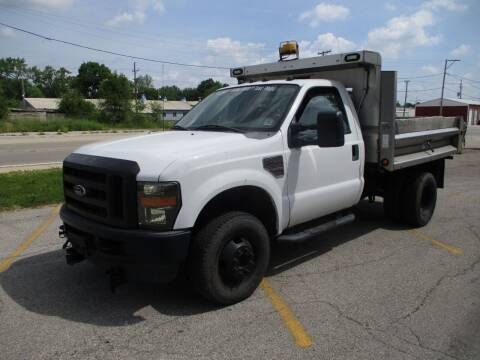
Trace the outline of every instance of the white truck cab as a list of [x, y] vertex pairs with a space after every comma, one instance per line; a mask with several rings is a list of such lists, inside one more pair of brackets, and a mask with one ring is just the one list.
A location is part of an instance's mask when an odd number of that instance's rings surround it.
[[222, 304], [235, 303], [249, 296], [256, 288], [267, 270], [271, 246], [276, 241], [292, 241], [300, 243], [327, 230], [354, 220], [352, 209], [362, 198], [378, 195], [385, 198], [385, 211], [390, 218], [417, 226], [425, 225], [433, 215], [437, 187], [443, 187], [444, 159], [458, 151], [461, 122], [453, 118], [434, 118], [407, 120], [395, 119], [395, 73], [382, 74], [380, 54], [365, 51], [232, 69], [231, 74], [239, 80], [239, 84], [218, 90], [193, 108], [171, 131], [84, 146], [67, 157], [64, 162], [65, 203], [61, 211], [62, 225], [61, 234], [66, 237], [67, 262], [71, 264], [88, 259], [110, 272], [113, 287], [125, 279], [172, 280], [181, 268], [185, 268], [193, 285], [204, 297]]

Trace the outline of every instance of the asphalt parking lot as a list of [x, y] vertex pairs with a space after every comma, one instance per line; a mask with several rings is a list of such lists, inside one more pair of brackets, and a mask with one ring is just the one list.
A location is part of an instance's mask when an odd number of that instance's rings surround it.
[[110, 293], [107, 276], [85, 262], [71, 267], [66, 265], [57, 233], [59, 222], [55, 207], [0, 213], [0, 359], [321, 359], [480, 359], [480, 150], [468, 150], [447, 163], [446, 189], [440, 190], [436, 213], [428, 226], [415, 230], [399, 227], [383, 218], [381, 199], [373, 204], [362, 202], [357, 209], [358, 221], [302, 245], [279, 244], [274, 248], [269, 274], [259, 290], [248, 300], [230, 307], [216, 307], [203, 302], [182, 281], [169, 285], [127, 284], [120, 287], [115, 294]]

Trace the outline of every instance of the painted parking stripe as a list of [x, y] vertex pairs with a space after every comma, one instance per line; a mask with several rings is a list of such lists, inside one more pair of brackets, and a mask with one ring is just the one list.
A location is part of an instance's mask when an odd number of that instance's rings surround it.
[[411, 234], [420, 239], [425, 240], [429, 242], [435, 246], [443, 249], [454, 255], [463, 255], [463, 250], [454, 246], [447, 244], [437, 240], [426, 234], [417, 230], [412, 229], [412, 230], [407, 231]]
[[303, 326], [291, 310], [288, 305], [282, 298], [271, 286], [267, 279], [263, 279], [260, 285], [276, 310], [279, 314], [282, 320], [289, 331], [295, 340], [296, 345], [302, 348], [306, 348], [312, 346], [312, 339], [308, 334]]
[[27, 250], [34, 241], [44, 233], [46, 229], [50, 226], [57, 217], [60, 209], [61, 205], [57, 205], [52, 211], [50, 215], [47, 220], [43, 223], [24, 241], [11, 253], [3, 260], [0, 263], [0, 273], [6, 271], [12, 264], [23, 252]]

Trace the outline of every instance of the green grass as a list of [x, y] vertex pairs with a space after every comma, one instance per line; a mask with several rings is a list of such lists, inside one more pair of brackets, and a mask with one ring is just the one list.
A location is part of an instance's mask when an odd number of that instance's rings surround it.
[[62, 168], [54, 169], [30, 171], [19, 171], [0, 174], [0, 211], [39, 206], [43, 205], [59, 203], [63, 201], [62, 172]]
[[[45, 120], [41, 120], [33, 118], [21, 118], [11, 121], [0, 121], [0, 133], [9, 133], [18, 132], [22, 133], [31, 132], [36, 132], [40, 133], [45, 132], [54, 132], [63, 133], [71, 131], [92, 131], [128, 129], [162, 129], [162, 122], [157, 122], [148, 117], [144, 116], [124, 123], [114, 124], [114, 125], [91, 120], [68, 118], [56, 118]], [[169, 129], [172, 125], [170, 121], [165, 121], [165, 127]]]

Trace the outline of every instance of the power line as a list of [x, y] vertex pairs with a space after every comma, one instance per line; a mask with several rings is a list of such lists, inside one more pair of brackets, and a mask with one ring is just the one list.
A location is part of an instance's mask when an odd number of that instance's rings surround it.
[[[440, 87], [436, 88], [422, 89], [412, 90], [408, 90], [408, 92], [419, 92], [430, 91], [439, 90], [442, 88]], [[407, 92], [404, 90], [397, 90], [397, 92]]]
[[459, 79], [461, 79], [471, 82], [476, 83], [480, 83], [480, 80], [476, 80], [461, 76], [457, 74], [449, 73], [447, 73], [447, 75], [455, 77]]
[[422, 78], [426, 78], [438, 76], [444, 74], [442, 73], [435, 73], [437, 74], [432, 74], [428, 75], [418, 76], [402, 77], [398, 77], [399, 80], [409, 80]]
[[180, 66], [201, 68], [218, 69], [227, 70], [231, 68], [225, 67], [203, 65], [191, 64], [160, 60], [147, 58], [121, 53], [105, 50], [83, 45], [46, 36], [33, 32], [13, 26], [0, 22], [0, 25], [31, 35], [45, 40], [61, 43], [68, 45], [93, 51], [101, 52], [107, 54], [145, 61]]

